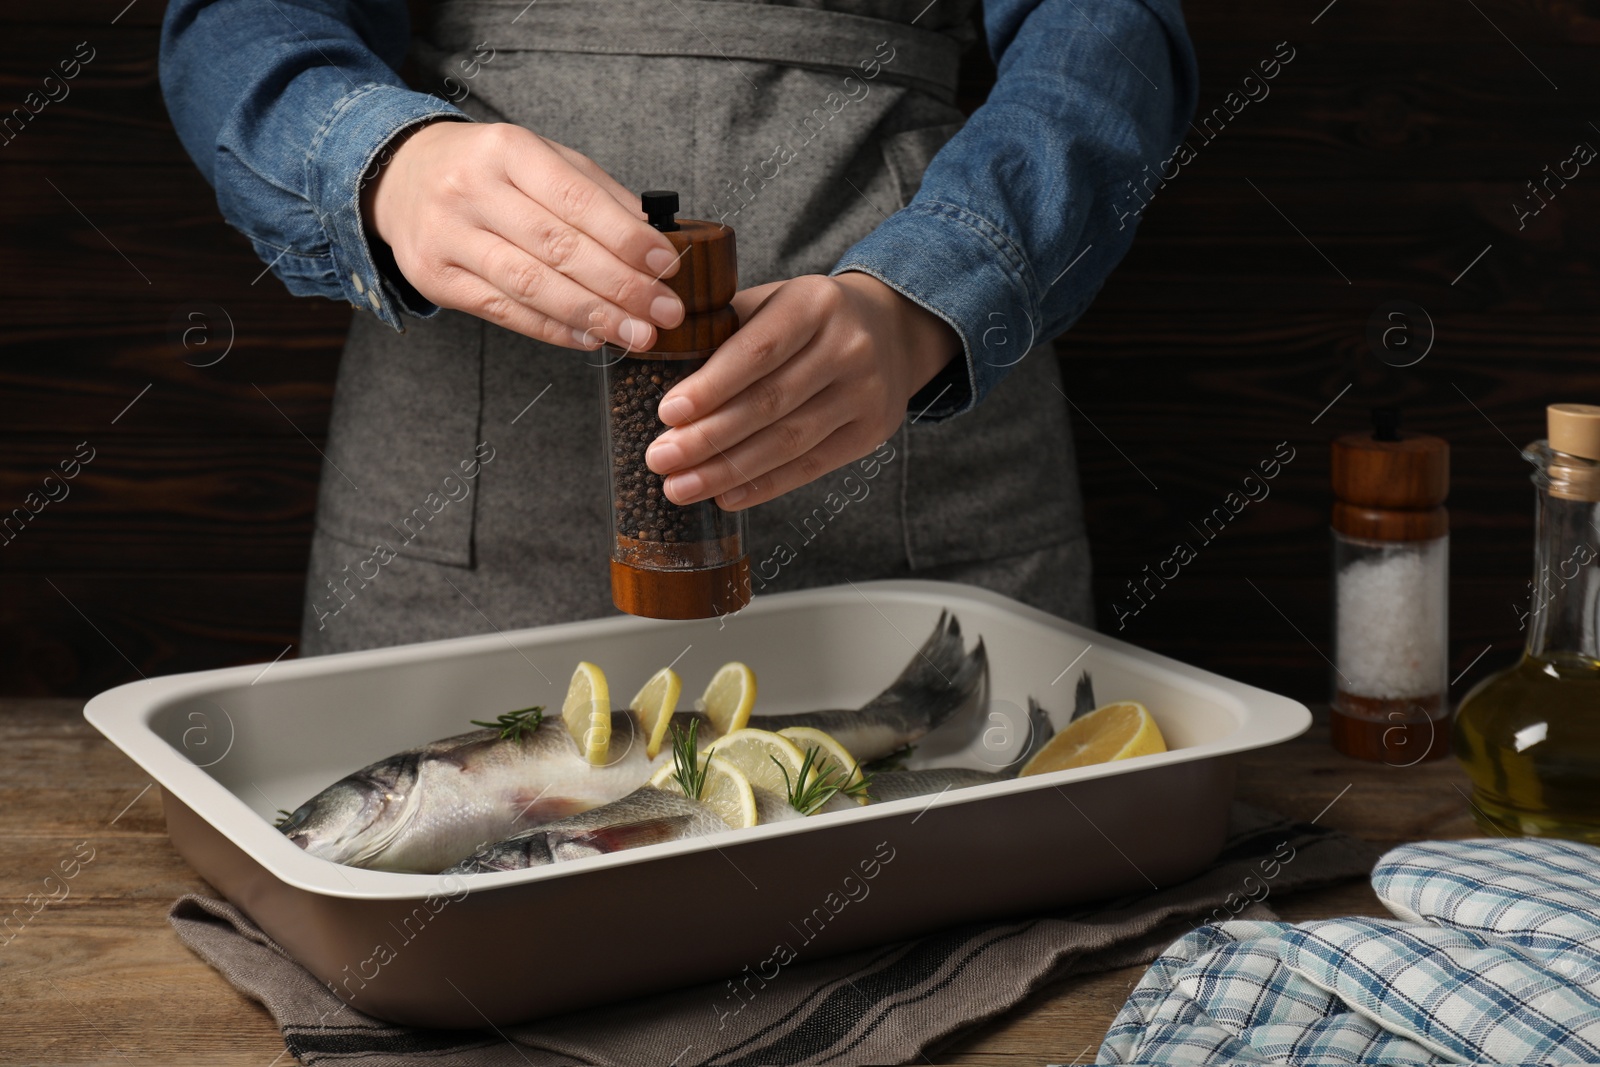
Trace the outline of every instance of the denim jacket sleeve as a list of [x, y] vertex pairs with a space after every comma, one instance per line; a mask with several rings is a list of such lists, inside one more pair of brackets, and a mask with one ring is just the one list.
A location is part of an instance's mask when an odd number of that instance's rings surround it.
[[947, 321], [962, 338], [963, 352], [907, 405], [930, 422], [964, 412], [979, 402], [1032, 347], [1062, 333], [1082, 314], [1129, 246], [1144, 202], [1129, 192], [1170, 158], [1194, 112], [1198, 94], [1196, 61], [1177, 0], [984, 0], [985, 33], [999, 76], [986, 101], [929, 163], [915, 198], [847, 251], [830, 273], [862, 270]]
[[363, 231], [359, 197], [362, 176], [381, 161], [382, 150], [398, 133], [433, 118], [469, 119], [448, 101], [407, 88], [395, 69], [410, 46], [406, 0], [170, 0], [161, 33], [160, 77], [164, 98], [181, 142], [215, 189], [220, 210], [293, 293], [347, 300], [401, 330], [400, 310], [425, 317], [439, 310], [398, 278], [381, 271]]

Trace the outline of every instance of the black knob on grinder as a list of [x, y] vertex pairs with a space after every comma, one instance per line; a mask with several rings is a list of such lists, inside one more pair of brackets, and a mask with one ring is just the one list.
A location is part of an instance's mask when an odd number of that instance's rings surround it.
[[674, 217], [680, 208], [678, 192], [669, 190], [649, 190], [641, 193], [641, 208], [647, 215], [649, 224], [662, 232], [677, 231], [679, 227]]

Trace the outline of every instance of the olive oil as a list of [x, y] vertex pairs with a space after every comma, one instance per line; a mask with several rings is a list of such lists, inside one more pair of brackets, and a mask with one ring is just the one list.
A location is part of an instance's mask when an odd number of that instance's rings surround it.
[[1537, 497], [1535, 562], [1531, 601], [1523, 618], [1527, 633], [1524, 655], [1518, 664], [1477, 684], [1462, 701], [1453, 724], [1453, 748], [1472, 780], [1474, 818], [1488, 831], [1505, 835], [1561, 837], [1600, 845], [1600, 406], [1564, 404], [1548, 408], [1549, 440], [1532, 443], [1523, 454], [1533, 465]]
[[1553, 836], [1600, 844], [1600, 663], [1579, 657], [1538, 657], [1526, 654], [1517, 665], [1478, 684], [1464, 699], [1454, 725], [1453, 748], [1473, 780], [1475, 818], [1487, 831], [1518, 836]]

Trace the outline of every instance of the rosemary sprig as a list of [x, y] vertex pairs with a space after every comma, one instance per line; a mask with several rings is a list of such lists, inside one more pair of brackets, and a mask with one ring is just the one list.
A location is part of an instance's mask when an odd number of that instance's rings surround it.
[[701, 763], [697, 744], [698, 718], [690, 718], [687, 730], [682, 729], [675, 723], [669, 727], [672, 736], [673, 776], [683, 793], [691, 799], [699, 799], [703, 791], [708, 767], [713, 756], [708, 754], [705, 761]]
[[502, 714], [493, 721], [470, 720], [472, 724], [481, 727], [498, 729], [501, 740], [517, 740], [526, 734], [538, 729], [542, 721], [543, 706], [536, 706]]
[[292, 817], [293, 813], [284, 809], [276, 809], [277, 818], [274, 823], [275, 827], [280, 828]]
[[792, 807], [804, 815], [810, 815], [818, 810], [839, 793], [860, 800], [869, 800], [868, 788], [871, 776], [865, 775], [858, 781], [851, 781], [859, 770], [859, 764], [848, 773], [835, 763], [819, 772], [816, 768], [821, 749], [813, 747], [807, 749], [796, 777], [792, 781], [786, 766], [775, 757], [770, 757], [779, 768], [785, 780], [787, 798]]

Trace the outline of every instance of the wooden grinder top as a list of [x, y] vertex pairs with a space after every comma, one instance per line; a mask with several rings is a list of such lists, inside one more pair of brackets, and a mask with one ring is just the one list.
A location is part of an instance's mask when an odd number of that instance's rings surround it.
[[1345, 536], [1368, 540], [1393, 541], [1427, 540], [1448, 534], [1448, 514], [1443, 505], [1449, 490], [1449, 445], [1444, 439], [1430, 435], [1398, 431], [1398, 412], [1391, 408], [1374, 411], [1374, 431], [1344, 434], [1334, 439], [1331, 450], [1332, 485], [1336, 499], [1333, 512], [1333, 528]]
[[738, 285], [735, 237], [733, 229], [725, 224], [693, 219], [675, 219], [679, 201], [676, 191], [654, 190], [641, 193], [641, 204], [652, 225], [661, 231], [681, 254], [676, 274], [661, 279], [685, 302], [685, 321], [675, 328], [657, 330], [657, 341], [648, 354], [656, 358], [673, 358], [673, 354], [706, 354], [718, 347], [736, 331], [740, 323], [731, 302]]

